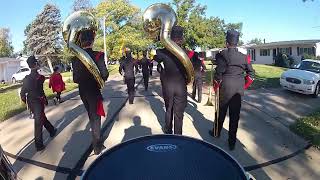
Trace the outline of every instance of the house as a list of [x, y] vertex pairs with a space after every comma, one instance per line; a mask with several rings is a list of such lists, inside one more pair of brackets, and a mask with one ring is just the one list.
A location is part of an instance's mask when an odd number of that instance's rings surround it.
[[20, 67], [20, 60], [18, 59], [12, 58], [8, 58], [4, 57], [6, 58], [0, 58], [0, 81], [3, 82], [3, 81], [7, 82], [11, 81], [11, 79], [12, 75], [18, 71]]
[[282, 53], [286, 54], [291, 57], [297, 62], [301, 61], [302, 57], [307, 54], [313, 56], [320, 56], [320, 40], [296, 40], [292, 41], [283, 41], [267, 43], [257, 45], [253, 45], [247, 46], [248, 54], [251, 55], [252, 61], [256, 64], [273, 64], [274, 62], [275, 57], [280, 53]]

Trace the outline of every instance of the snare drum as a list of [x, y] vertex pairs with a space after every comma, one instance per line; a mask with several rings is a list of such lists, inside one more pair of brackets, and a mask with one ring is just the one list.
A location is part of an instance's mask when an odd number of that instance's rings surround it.
[[0, 145], [0, 180], [16, 180], [17, 178], [16, 174], [12, 167], [12, 165], [8, 159], [5, 155], [3, 150]]
[[220, 148], [216, 146], [194, 138], [184, 136], [168, 135], [154, 135], [137, 138], [120, 144], [106, 151], [93, 162], [81, 178], [84, 180], [98, 180], [102, 179], [107, 180], [126, 180], [130, 179], [149, 180], [175, 180], [179, 179], [190, 180], [196, 179], [207, 180], [245, 180], [250, 179], [248, 175], [236, 160], [226, 152]]

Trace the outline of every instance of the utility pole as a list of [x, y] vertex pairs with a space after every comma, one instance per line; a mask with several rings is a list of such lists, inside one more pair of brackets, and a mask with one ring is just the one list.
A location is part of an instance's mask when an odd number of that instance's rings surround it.
[[106, 16], [104, 16], [103, 19], [103, 32], [104, 46], [104, 58], [105, 60], [106, 66], [108, 69], [108, 60], [106, 48], [106, 33], [105, 26]]

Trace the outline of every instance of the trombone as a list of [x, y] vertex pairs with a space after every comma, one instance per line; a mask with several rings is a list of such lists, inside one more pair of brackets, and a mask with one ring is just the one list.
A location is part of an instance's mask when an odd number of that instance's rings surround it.
[[214, 137], [218, 137], [218, 126], [219, 110], [219, 93], [220, 89], [218, 88], [214, 95], [214, 105], [212, 102], [212, 94], [213, 78], [213, 64], [212, 62], [211, 67], [210, 82], [209, 91], [209, 95], [207, 103], [206, 102], [205, 106], [214, 106], [215, 117], [214, 122], [213, 130], [212, 130]]
[[208, 99], [205, 105], [206, 106], [213, 106], [212, 99], [212, 90], [213, 82], [212, 84], [213, 77], [212, 72], [213, 74], [213, 64], [211, 64], [211, 68], [210, 79], [209, 90], [209, 94]]

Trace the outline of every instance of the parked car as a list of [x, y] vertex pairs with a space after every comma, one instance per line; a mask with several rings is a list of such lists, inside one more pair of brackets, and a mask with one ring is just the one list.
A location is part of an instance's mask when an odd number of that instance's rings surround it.
[[[16, 73], [12, 75], [12, 79], [11, 77], [12, 83], [14, 83], [21, 82], [25, 77], [26, 76], [30, 74], [31, 73], [31, 69], [26, 67], [22, 67], [24, 68], [20, 68]], [[39, 74], [44, 75], [47, 79], [51, 74], [49, 69], [48, 71], [48, 69], [43, 67], [38, 70]]]
[[282, 73], [280, 80], [280, 83], [282, 87], [288, 90], [304, 94], [312, 95], [314, 97], [318, 97], [319, 93], [320, 85], [320, 61], [308, 59], [307, 59], [305, 60], [304, 60], [298, 65], [296, 69], [291, 69], [286, 71]]

